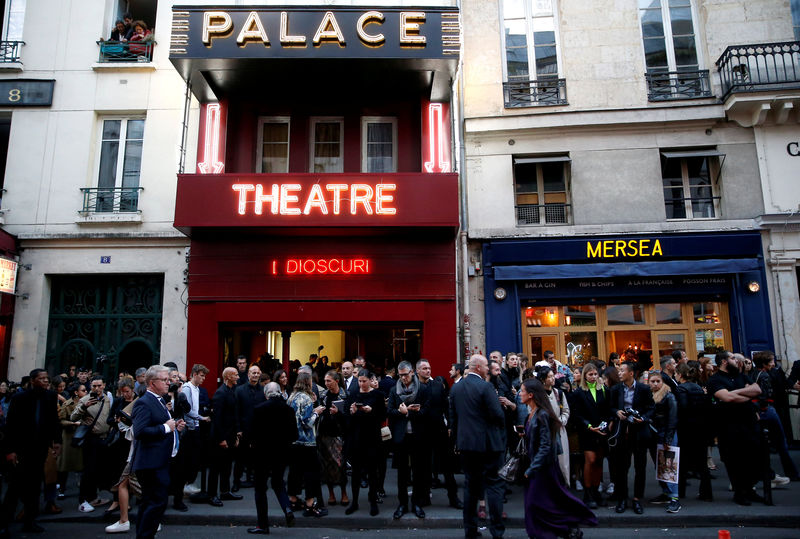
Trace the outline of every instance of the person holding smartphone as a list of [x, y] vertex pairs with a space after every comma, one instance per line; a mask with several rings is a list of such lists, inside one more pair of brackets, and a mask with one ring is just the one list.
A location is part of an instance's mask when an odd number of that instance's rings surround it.
[[109, 503], [112, 499], [98, 497], [98, 490], [104, 490], [111, 486], [107, 482], [106, 452], [104, 441], [110, 429], [108, 419], [112, 404], [105, 392], [105, 383], [102, 377], [94, 376], [90, 383], [90, 393], [81, 398], [80, 402], [71, 415], [71, 420], [88, 426], [92, 429], [86, 436], [82, 447], [84, 467], [80, 483], [80, 500], [79, 511], [85, 513], [92, 512], [97, 507]]
[[[426, 444], [425, 421], [423, 409], [428, 393], [427, 388], [421, 384], [414, 374], [412, 363], [403, 360], [398, 366], [399, 379], [390, 394], [387, 409], [394, 448], [394, 466], [397, 470], [398, 493], [399, 505], [393, 516], [394, 519], [399, 519], [409, 511], [408, 486], [412, 483], [413, 491], [411, 500], [414, 513], [419, 518], [425, 518], [425, 513], [421, 506], [429, 500], [424, 500], [421, 495], [427, 478], [421, 477], [419, 470], [429, 470], [429, 466], [424, 465], [422, 461], [426, 456], [430, 459], [430, 453], [423, 448]], [[413, 484], [411, 480], [412, 468], [414, 471]]]

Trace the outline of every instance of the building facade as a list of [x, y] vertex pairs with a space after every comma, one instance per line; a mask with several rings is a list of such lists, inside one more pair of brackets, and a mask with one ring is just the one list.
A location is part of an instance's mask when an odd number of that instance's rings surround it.
[[[698, 0], [582, 3], [553, 0], [465, 0], [462, 5], [465, 37], [463, 82], [466, 203], [468, 246], [463, 270], [469, 297], [464, 318], [468, 321], [468, 349], [522, 351], [536, 361], [549, 349], [562, 361], [577, 364], [629, 350], [655, 358], [682, 348], [692, 357], [712, 354], [722, 348], [749, 353], [778, 346], [779, 355], [792, 354], [788, 345], [797, 315], [795, 309], [797, 260], [789, 244], [777, 247], [774, 226], [784, 227], [794, 202], [788, 199], [780, 210], [767, 207], [770, 185], [765, 179], [764, 135], [750, 120], [762, 120], [785, 148], [795, 139], [800, 57], [792, 23], [797, 7], [785, 2], [718, 2]], [[794, 194], [798, 168], [780, 154], [774, 181]], [[790, 305], [775, 308], [786, 297]], [[766, 51], [757, 44], [775, 44]]]
[[[107, 1], [78, 4], [38, 0], [4, 2], [0, 85], [4, 94], [0, 115], [4, 169], [2, 207], [3, 230], [17, 238], [19, 264], [15, 294], [2, 294], [3, 309], [10, 298], [14, 306], [10, 347], [1, 364], [5, 375], [17, 381], [35, 367], [45, 367], [54, 373], [65, 372], [69, 365], [92, 367], [114, 378], [117, 372], [171, 360], [184, 365], [186, 355], [185, 274], [189, 241], [173, 227], [176, 180], [184, 134], [185, 84], [168, 61], [171, 10], [153, 0]], [[152, 39], [137, 44], [108, 41], [115, 23], [127, 11], [153, 31]], [[186, 134], [187, 158], [193, 159], [196, 126]]]
[[215, 375], [241, 355], [254, 362], [287, 368], [292, 359], [305, 363], [311, 353], [328, 357], [329, 366], [360, 355], [377, 367], [425, 357], [441, 375], [457, 355], [455, 261], [455, 242], [458, 225], [458, 177], [452, 166], [450, 116], [452, 89], [460, 49], [458, 10], [453, 2], [397, 2], [379, 8], [364, 2], [309, 2], [274, 7], [272, 3], [242, 7], [236, 2], [216, 2], [174, 7], [170, 60], [200, 104], [197, 160], [178, 175], [174, 225], [189, 237], [187, 354], [191, 362], [205, 363]]

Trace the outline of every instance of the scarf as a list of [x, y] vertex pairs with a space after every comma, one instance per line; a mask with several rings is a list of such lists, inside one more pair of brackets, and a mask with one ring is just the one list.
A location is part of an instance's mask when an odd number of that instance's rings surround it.
[[398, 380], [396, 384], [396, 392], [402, 403], [411, 404], [416, 399], [419, 388], [419, 382], [416, 375], [412, 375], [412, 380], [409, 387], [405, 387], [401, 380]]
[[671, 390], [669, 386], [663, 383], [660, 389], [652, 394], [655, 403], [660, 403]]
[[592, 395], [593, 399], [596, 403], [597, 397], [596, 392], [597, 382], [593, 383], [589, 383], [587, 382], [586, 384], [589, 389], [591, 395]]

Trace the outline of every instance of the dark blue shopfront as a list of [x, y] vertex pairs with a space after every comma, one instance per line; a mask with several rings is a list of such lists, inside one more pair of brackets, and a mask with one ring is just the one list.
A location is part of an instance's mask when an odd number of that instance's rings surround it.
[[756, 350], [773, 349], [769, 304], [760, 233], [748, 233], [627, 235], [557, 239], [501, 240], [486, 242], [483, 247], [487, 350], [535, 352], [536, 343], [547, 343], [560, 349], [571, 362], [568, 352], [576, 347], [575, 335], [582, 335], [594, 356], [620, 350], [626, 346], [665, 352], [665, 344], [658, 347], [660, 336], [669, 335], [670, 343], [676, 338], [691, 356], [693, 342], [698, 352], [707, 354], [724, 347], [747, 354]]

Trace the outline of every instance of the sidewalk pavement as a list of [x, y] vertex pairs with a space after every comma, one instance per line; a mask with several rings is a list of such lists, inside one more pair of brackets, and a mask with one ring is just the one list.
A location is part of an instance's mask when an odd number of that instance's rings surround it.
[[[686, 499], [681, 500], [682, 508], [678, 514], [666, 513], [666, 505], [645, 504], [644, 514], [636, 516], [630, 508], [623, 514], [616, 514], [613, 503], [595, 510], [601, 527], [640, 528], [676, 528], [718, 526], [734, 527], [738, 526], [800, 528], [800, 483], [794, 482], [773, 490], [773, 507], [755, 503], [751, 506], [740, 506], [733, 503], [726, 473], [716, 451], [713, 457], [719, 468], [712, 473], [713, 502], [703, 502], [696, 499], [699, 480], [690, 480]], [[442, 489], [433, 489], [432, 504], [425, 508], [426, 518], [420, 519], [410, 512], [399, 520], [393, 520], [392, 515], [397, 507], [396, 473], [389, 467], [385, 484], [387, 496], [380, 506], [380, 515], [370, 517], [366, 489], [362, 489], [360, 499], [360, 511], [347, 517], [341, 505], [328, 506], [329, 515], [321, 518], [305, 517], [297, 513], [296, 527], [349, 529], [424, 528], [462, 528], [462, 512], [448, 507], [446, 491]], [[240, 501], [224, 501], [224, 507], [218, 508], [205, 504], [192, 504], [186, 499], [190, 511], [182, 513], [168, 507], [163, 520], [164, 525], [255, 526], [256, 520], [252, 487], [239, 491], [245, 498]], [[104, 526], [119, 519], [119, 514], [104, 516], [105, 505], [88, 514], [78, 512], [77, 489], [71, 477], [67, 498], [57, 503], [65, 510], [59, 515], [39, 517], [41, 522], [82, 522]], [[524, 529], [523, 487], [514, 485], [504, 508], [507, 514], [506, 526], [509, 530]], [[285, 526], [285, 520], [273, 492], [268, 491], [270, 526]], [[649, 462], [645, 501], [660, 493], [651, 462]], [[773, 469], [781, 474], [782, 468], [777, 455], [772, 455]], [[463, 475], [456, 475], [460, 495], [463, 499]], [[791, 452], [796, 463], [800, 461], [800, 450]], [[327, 501], [327, 488], [323, 486], [323, 496]], [[632, 488], [632, 471], [628, 480]], [[132, 518], [136, 512], [135, 506], [131, 511]]]

